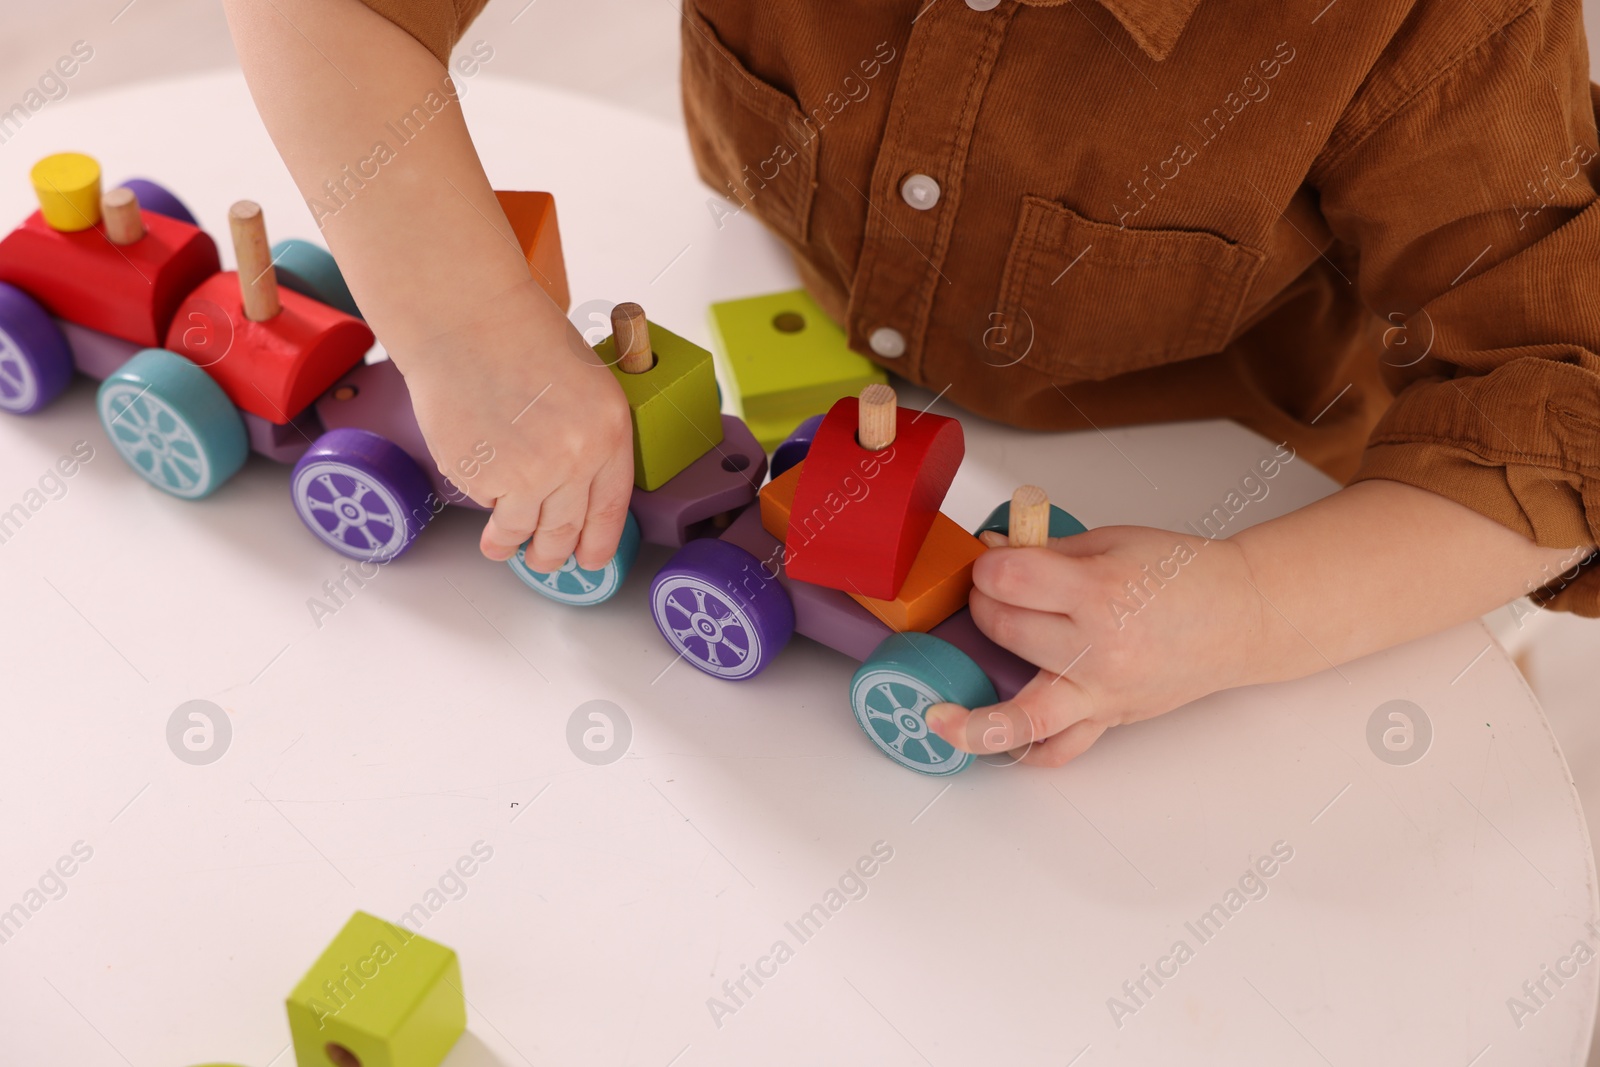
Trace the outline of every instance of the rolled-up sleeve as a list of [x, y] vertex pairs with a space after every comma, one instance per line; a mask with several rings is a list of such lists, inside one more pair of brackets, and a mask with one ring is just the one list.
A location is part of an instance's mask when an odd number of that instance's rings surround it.
[[[1578, 1], [1534, 0], [1498, 25], [1475, 3], [1396, 36], [1388, 82], [1363, 87], [1311, 176], [1334, 234], [1359, 250], [1359, 276], [1352, 278], [1367, 306], [1388, 324], [1382, 357], [1396, 400], [1374, 430], [1356, 478], [1405, 482], [1457, 501], [1548, 547], [1577, 549], [1600, 541], [1600, 206], [1597, 196], [1596, 90], [1591, 86]], [[1549, 574], [1537, 597], [1552, 608], [1600, 616], [1600, 563], [1578, 551], [1566, 572]]]
[[448, 68], [451, 50], [489, 0], [362, 0], [366, 5], [412, 35]]

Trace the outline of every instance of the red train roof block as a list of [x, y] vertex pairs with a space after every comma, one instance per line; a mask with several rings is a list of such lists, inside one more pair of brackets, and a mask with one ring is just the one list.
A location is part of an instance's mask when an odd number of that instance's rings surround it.
[[82, 231], [62, 232], [50, 228], [37, 211], [0, 242], [0, 279], [24, 289], [51, 313], [66, 320], [143, 346], [161, 346], [176, 308], [193, 289], [221, 268], [213, 238], [195, 227], [150, 211], [141, 212], [146, 234], [128, 245], [115, 245], [106, 237], [103, 222]]
[[237, 273], [216, 274], [202, 284], [178, 308], [164, 346], [198, 363], [214, 378], [237, 408], [279, 424], [291, 421], [355, 365], [359, 364], [375, 338], [364, 322], [288, 289], [279, 289], [282, 310], [270, 320], [255, 322], [244, 316]]
[[964, 456], [964, 434], [958, 420], [902, 408], [897, 409], [894, 444], [880, 451], [867, 450], [857, 443], [858, 400], [849, 396], [834, 403], [818, 429], [800, 471], [791, 520], [785, 540], [790, 577], [871, 598], [890, 600], [898, 596]]

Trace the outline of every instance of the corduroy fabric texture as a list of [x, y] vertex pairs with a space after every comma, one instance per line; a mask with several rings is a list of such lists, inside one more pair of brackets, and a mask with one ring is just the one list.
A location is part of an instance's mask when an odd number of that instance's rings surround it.
[[[729, 201], [709, 204], [714, 215], [748, 208], [790, 246], [808, 290], [846, 328], [853, 348], [976, 413], [1025, 428], [1066, 429], [1227, 417], [1283, 442], [1340, 480], [1394, 479], [1449, 497], [1552, 548], [1600, 540], [1600, 149], [1580, 0], [1406, 0], [1293, 4], [1267, 0], [998, 0], [850, 0], [684, 0], [683, 105], [699, 174]], [[480, 0], [366, 0], [443, 58], [479, 10]], [[1600, 564], [1553, 576], [1539, 597], [1546, 606], [1600, 616]], [[938, 201], [920, 209], [901, 194], [913, 174], [937, 183]], [[887, 328], [903, 340], [903, 355], [878, 356], [869, 339]]]

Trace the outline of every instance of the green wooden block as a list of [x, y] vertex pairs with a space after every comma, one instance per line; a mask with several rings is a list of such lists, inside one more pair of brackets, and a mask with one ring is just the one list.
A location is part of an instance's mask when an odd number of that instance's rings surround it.
[[634, 375], [620, 369], [613, 337], [609, 337], [594, 346], [619, 380], [628, 401], [633, 422], [635, 485], [641, 489], [654, 491], [722, 441], [723, 435], [717, 383], [711, 353], [652, 322], [648, 326], [655, 363], [649, 370]]
[[287, 997], [287, 1010], [298, 1067], [438, 1067], [466, 1027], [466, 1017], [457, 956], [452, 950], [363, 912], [356, 912]]
[[709, 317], [716, 362], [729, 386], [729, 401], [734, 413], [744, 419], [765, 449], [774, 449], [805, 418], [826, 412], [840, 397], [855, 396], [869, 384], [887, 382], [885, 371], [848, 348], [846, 334], [802, 289], [712, 304]]

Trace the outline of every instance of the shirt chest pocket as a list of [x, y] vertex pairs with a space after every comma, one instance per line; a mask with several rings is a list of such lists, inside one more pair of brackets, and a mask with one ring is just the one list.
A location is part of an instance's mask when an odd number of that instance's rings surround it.
[[682, 24], [684, 109], [691, 150], [702, 179], [719, 191], [753, 209], [769, 227], [798, 246], [806, 243], [817, 169], [817, 145], [797, 102], [786, 93], [754, 76], [720, 38], [692, 0], [685, 0]]
[[1248, 292], [1266, 257], [1260, 251], [1202, 231], [1131, 229], [1092, 221], [1051, 200], [1026, 196], [1003, 274], [997, 313], [1010, 329], [1033, 340], [1023, 363], [1053, 377], [1092, 380], [1214, 353], [1226, 346], [1240, 320]]

